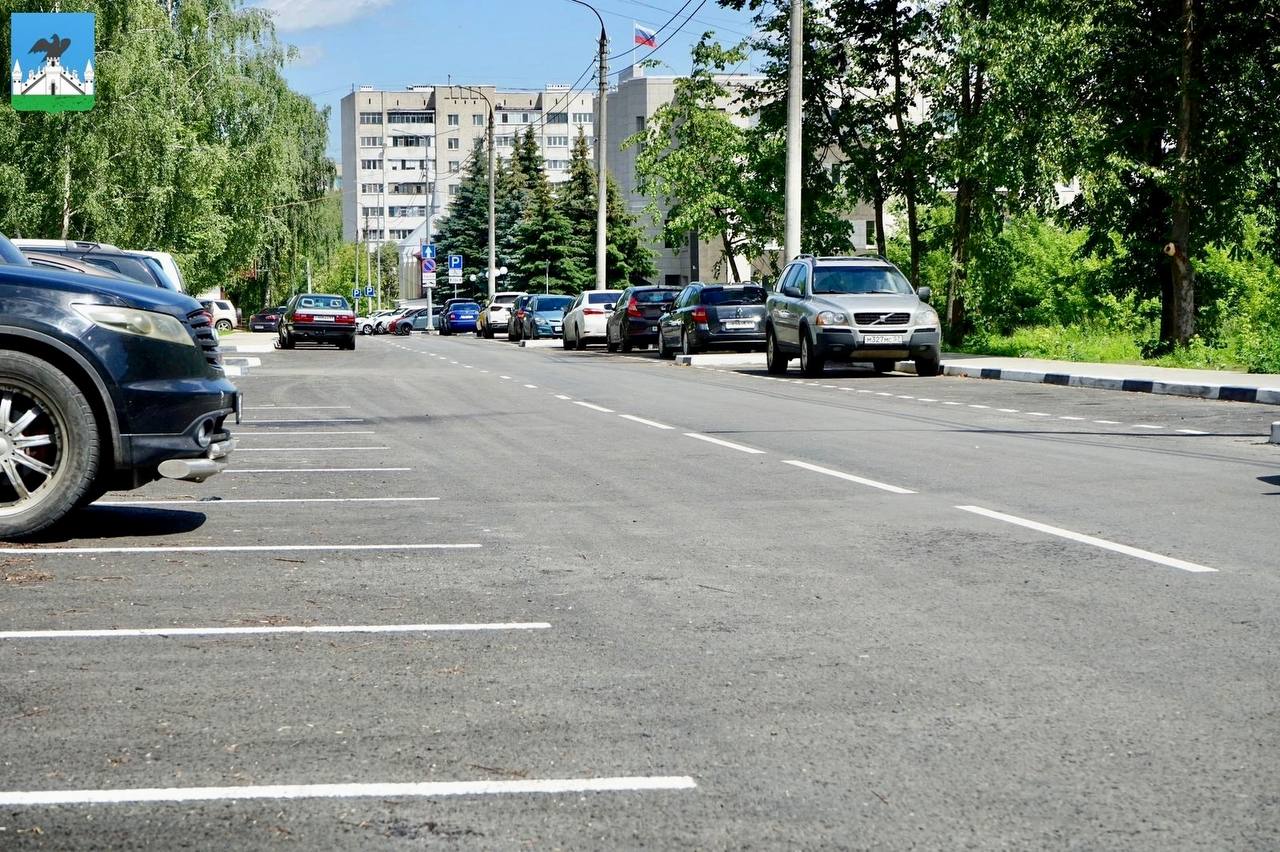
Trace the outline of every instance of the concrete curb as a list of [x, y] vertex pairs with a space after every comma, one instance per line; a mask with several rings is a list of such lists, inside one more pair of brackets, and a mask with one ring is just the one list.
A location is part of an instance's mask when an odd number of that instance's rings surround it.
[[522, 339], [519, 343], [520, 348], [562, 348], [564, 343], [559, 339], [553, 338], [551, 339], [542, 339], [534, 340]]
[[764, 353], [714, 353], [711, 354], [676, 355], [674, 361], [677, 366], [712, 366], [723, 367], [727, 366], [742, 367], [766, 367], [766, 358]]
[[[1226, 385], [1217, 385], [1094, 376], [1081, 373], [1052, 373], [1024, 370], [1015, 370], [943, 363], [943, 375], [983, 379], [1013, 381], [1130, 392], [1147, 393], [1274, 405], [1280, 405], [1280, 390]], [[901, 361], [896, 364], [897, 371], [915, 373], [913, 362]]]
[[1269, 443], [1280, 445], [1280, 421], [1271, 423], [1271, 429]]

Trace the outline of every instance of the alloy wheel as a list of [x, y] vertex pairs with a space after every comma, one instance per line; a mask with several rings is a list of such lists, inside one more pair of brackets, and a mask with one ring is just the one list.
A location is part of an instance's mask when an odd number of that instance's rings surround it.
[[25, 511], [45, 498], [64, 471], [61, 424], [50, 406], [26, 391], [14, 388], [5, 388], [0, 394], [0, 515], [13, 514]]

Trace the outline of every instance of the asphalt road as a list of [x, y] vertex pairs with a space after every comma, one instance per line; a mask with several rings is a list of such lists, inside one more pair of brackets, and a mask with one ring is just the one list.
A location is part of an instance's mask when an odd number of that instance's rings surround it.
[[520, 349], [503, 342], [417, 336], [360, 340], [356, 353], [307, 348], [268, 354], [242, 383], [249, 407], [232, 471], [201, 485], [166, 483], [106, 498], [39, 542], [0, 552], [0, 849], [513, 848], [632, 849], [960, 848], [1259, 849], [1280, 847], [1280, 522], [1280, 448], [1263, 442], [1272, 407], [1006, 383], [833, 371], [820, 380], [672, 366], [651, 357]]

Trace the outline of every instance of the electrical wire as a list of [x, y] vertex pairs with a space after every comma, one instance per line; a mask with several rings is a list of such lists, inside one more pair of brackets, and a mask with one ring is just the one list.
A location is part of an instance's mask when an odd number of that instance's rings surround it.
[[[694, 0], [685, 0], [682, 6], [664, 23], [654, 32], [655, 39], [665, 31], [688, 7]], [[629, 49], [608, 57], [608, 61], [612, 61], [627, 56], [635, 52], [639, 45], [634, 45]], [[705, 0], [699, 5], [699, 9], [705, 4]]]

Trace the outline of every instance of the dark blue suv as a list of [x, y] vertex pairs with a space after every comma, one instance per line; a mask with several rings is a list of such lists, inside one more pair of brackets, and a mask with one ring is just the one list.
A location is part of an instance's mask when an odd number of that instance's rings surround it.
[[34, 534], [110, 490], [136, 488], [161, 476], [199, 482], [218, 472], [235, 445], [225, 421], [239, 416], [240, 395], [223, 373], [218, 341], [210, 316], [189, 296], [124, 280], [34, 268], [4, 236], [0, 234], [0, 539]]

